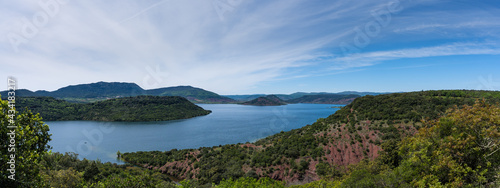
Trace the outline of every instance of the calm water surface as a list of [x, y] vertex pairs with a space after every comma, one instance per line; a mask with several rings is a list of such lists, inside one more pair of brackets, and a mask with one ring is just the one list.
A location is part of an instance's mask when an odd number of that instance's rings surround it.
[[116, 151], [127, 152], [144, 151], [180, 149], [217, 146], [219, 145], [252, 142], [273, 134], [299, 128], [313, 123], [319, 118], [325, 118], [332, 114], [339, 109], [330, 107], [340, 105], [316, 104], [291, 104], [283, 106], [250, 106], [230, 104], [199, 104], [202, 108], [213, 111], [209, 115], [182, 120], [155, 122], [107, 122], [85, 121], [68, 121], [46, 122], [50, 127], [50, 131], [53, 140], [48, 144], [53, 147], [52, 152], [73, 152], [78, 153], [80, 159], [86, 158], [93, 160], [99, 159], [104, 162], [124, 163], [116, 159]]

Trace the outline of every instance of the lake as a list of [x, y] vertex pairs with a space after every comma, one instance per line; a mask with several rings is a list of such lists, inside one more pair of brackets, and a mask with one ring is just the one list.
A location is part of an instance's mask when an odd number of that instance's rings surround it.
[[173, 149], [183, 149], [205, 147], [250, 142], [284, 131], [300, 128], [306, 125], [314, 123], [318, 118], [326, 118], [339, 109], [331, 107], [342, 105], [320, 104], [292, 104], [281, 106], [253, 106], [230, 104], [197, 104], [205, 109], [212, 110], [211, 114], [190, 119], [156, 122], [108, 122], [86, 121], [59, 121], [45, 122], [49, 125], [52, 141], [48, 144], [53, 147], [52, 152], [74, 152], [78, 154], [80, 159], [86, 158], [92, 160], [98, 159], [102, 161], [123, 164], [116, 157], [116, 152], [155, 151], [153, 150], [165, 151]]

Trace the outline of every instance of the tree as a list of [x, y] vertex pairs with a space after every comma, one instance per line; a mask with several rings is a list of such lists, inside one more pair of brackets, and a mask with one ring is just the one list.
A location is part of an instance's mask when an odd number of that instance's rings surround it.
[[87, 167], [83, 175], [83, 178], [87, 181], [93, 181], [97, 178], [94, 176], [97, 176], [100, 172], [99, 168], [97, 166], [96, 161], [92, 162], [90, 166]]
[[423, 128], [413, 137], [406, 139], [403, 143], [400, 149], [400, 154], [404, 159], [399, 168], [412, 169], [417, 177], [411, 177], [413, 186], [439, 186], [441, 185], [454, 187], [469, 186], [487, 186], [497, 181], [500, 163], [500, 108], [487, 104], [484, 100], [476, 102], [472, 107], [466, 105], [461, 108], [455, 107], [445, 116], [436, 121], [427, 122], [429, 128]]
[[71, 168], [64, 170], [52, 171], [51, 170], [49, 174], [44, 176], [44, 181], [48, 182], [50, 184], [50, 188], [51, 187], [70, 188], [81, 187], [80, 185], [83, 180], [82, 175], [82, 173], [77, 171], [70, 167]]
[[[230, 179], [221, 181], [219, 185], [215, 186], [217, 188], [232, 188], [251, 187], [257, 187], [278, 188], [283, 188], [285, 187], [282, 182], [277, 181], [266, 177], [258, 180], [253, 178], [247, 177], [243, 178], [240, 178], [236, 180]], [[183, 187], [187, 187], [185, 186], [183, 185]]]
[[[11, 129], [8, 128], [9, 122], [9, 105], [7, 102], [0, 99], [0, 166], [1, 171], [0, 184], [6, 187], [33, 187], [42, 185], [42, 179], [39, 172], [40, 171], [39, 162], [42, 155], [50, 149], [50, 146], [46, 144], [50, 141], [49, 126], [43, 122], [41, 117], [37, 114], [35, 115], [28, 110], [26, 110], [21, 113], [15, 112], [15, 128]], [[10, 172], [6, 171], [12, 166], [8, 163], [11, 159], [11, 155], [14, 155], [15, 165], [15, 180], [9, 179]], [[9, 147], [11, 140], [15, 141], [14, 147]], [[12, 132], [12, 137], [7, 134]], [[9, 152], [9, 148], [12, 152]]]
[[316, 174], [323, 178], [330, 179], [343, 176], [342, 175], [342, 173], [334, 166], [332, 166], [328, 163], [323, 162], [319, 162], [316, 166]]

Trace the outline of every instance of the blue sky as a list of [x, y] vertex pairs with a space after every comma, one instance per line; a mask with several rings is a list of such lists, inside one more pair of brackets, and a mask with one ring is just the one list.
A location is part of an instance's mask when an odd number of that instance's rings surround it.
[[389, 0], [372, 1], [368, 0], [346, 1], [324, 0], [279, 0], [269, 1], [247, 0], [191, 0], [99, 1], [95, 0], [83, 1], [42, 0], [38, 1], [14, 1], [0, 0], [0, 77], [15, 76], [18, 80], [18, 87], [33, 90], [55, 90], [63, 86], [102, 81], [113, 82], [134, 82], [146, 89], [182, 85], [190, 85], [223, 94], [232, 94], [314, 92], [368, 91], [385, 92], [412, 91], [443, 89], [477, 89], [500, 90], [500, 2], [492, 0], [481, 1]]

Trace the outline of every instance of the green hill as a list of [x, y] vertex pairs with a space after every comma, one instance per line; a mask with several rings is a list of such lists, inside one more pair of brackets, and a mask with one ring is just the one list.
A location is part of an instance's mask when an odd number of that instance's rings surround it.
[[297, 98], [285, 101], [288, 103], [306, 103], [325, 104], [348, 104], [352, 102], [352, 101], [357, 98], [362, 96], [359, 95], [349, 94], [342, 95], [344, 94], [320, 94], [316, 95], [307, 95]]
[[195, 102], [206, 103], [233, 103], [236, 101], [235, 100], [225, 97], [219, 95], [213, 92], [207, 91], [202, 89], [189, 86], [178, 86], [176, 87], [171, 87], [155, 89], [147, 90], [144, 92], [148, 95], [161, 96], [181, 96], [186, 98], [191, 101]]
[[[115, 98], [135, 96], [145, 95], [162, 96], [178, 96], [186, 98], [192, 102], [197, 103], [234, 103], [236, 100], [221, 96], [215, 93], [198, 88], [187, 86], [168, 87], [148, 90], [145, 90], [136, 84], [134, 83], [108, 82], [96, 82], [98, 83], [83, 84], [67, 86], [51, 92], [47, 91], [38, 91], [34, 92], [24, 89], [16, 90], [16, 96], [23, 97], [42, 97], [40, 96], [52, 97], [65, 100], [71, 102], [92, 102]], [[7, 96], [7, 91], [1, 91], [0, 95]]]
[[[195, 149], [125, 153], [121, 157], [130, 163], [151, 168], [159, 168], [162, 172], [179, 178], [195, 180], [200, 185], [212, 182], [217, 184], [224, 179], [236, 179], [244, 177], [262, 178], [267, 177], [289, 183], [306, 183], [326, 178], [326, 180], [344, 177], [354, 177], [352, 165], [359, 164], [364, 160], [379, 160], [382, 165], [379, 169], [389, 169], [397, 167], [401, 158], [398, 154], [398, 144], [403, 138], [412, 136], [419, 129], [428, 126], [419, 120], [424, 119], [434, 120], [442, 115], [450, 108], [456, 105], [472, 105], [475, 101], [485, 99], [487, 103], [496, 104], [500, 99], [500, 92], [448, 90], [450, 91], [434, 91], [403, 93], [361, 97], [356, 99], [351, 103], [327, 118], [322, 118], [313, 124], [302, 128], [280, 133], [260, 140], [254, 143], [236, 144]], [[353, 183], [363, 183], [353, 178]], [[357, 173], [372, 172], [368, 169]], [[361, 170], [369, 167], [359, 166]], [[346, 179], [346, 183], [352, 180]]]
[[403, 93], [398, 93], [374, 96], [367, 96], [359, 98], [355, 100], [344, 108], [338, 111], [333, 115], [328, 118], [329, 120], [342, 119], [348, 115], [350, 110], [351, 109], [355, 111], [358, 119], [367, 120], [402, 120], [407, 119], [413, 121], [419, 121], [425, 118], [435, 119], [442, 115], [448, 109], [456, 105], [472, 105], [475, 101], [483, 98], [492, 103], [496, 103], [500, 102], [500, 92], [486, 91], [451, 90], [450, 90], [443, 90], [439, 91], [430, 91]]
[[286, 103], [275, 95], [267, 95], [269, 96], [260, 97], [253, 100], [242, 103], [240, 104], [245, 105], [264, 106], [277, 106], [284, 105], [288, 104]]
[[209, 114], [210, 112], [190, 102], [183, 97], [167, 96], [160, 97], [158, 96], [137, 96], [135, 97], [127, 97], [107, 100], [91, 103], [72, 103], [50, 97], [20, 97], [16, 98], [16, 108], [21, 110], [29, 109], [34, 113], [40, 113], [41, 117], [46, 121], [71, 120], [117, 121], [162, 121], [180, 119], [184, 119]]
[[141, 87], [134, 83], [106, 82], [96, 82], [98, 83], [85, 84], [73, 85], [61, 88], [53, 92], [50, 92], [49, 96], [59, 98], [113, 98], [122, 97], [135, 96], [144, 94], [144, 90]]

